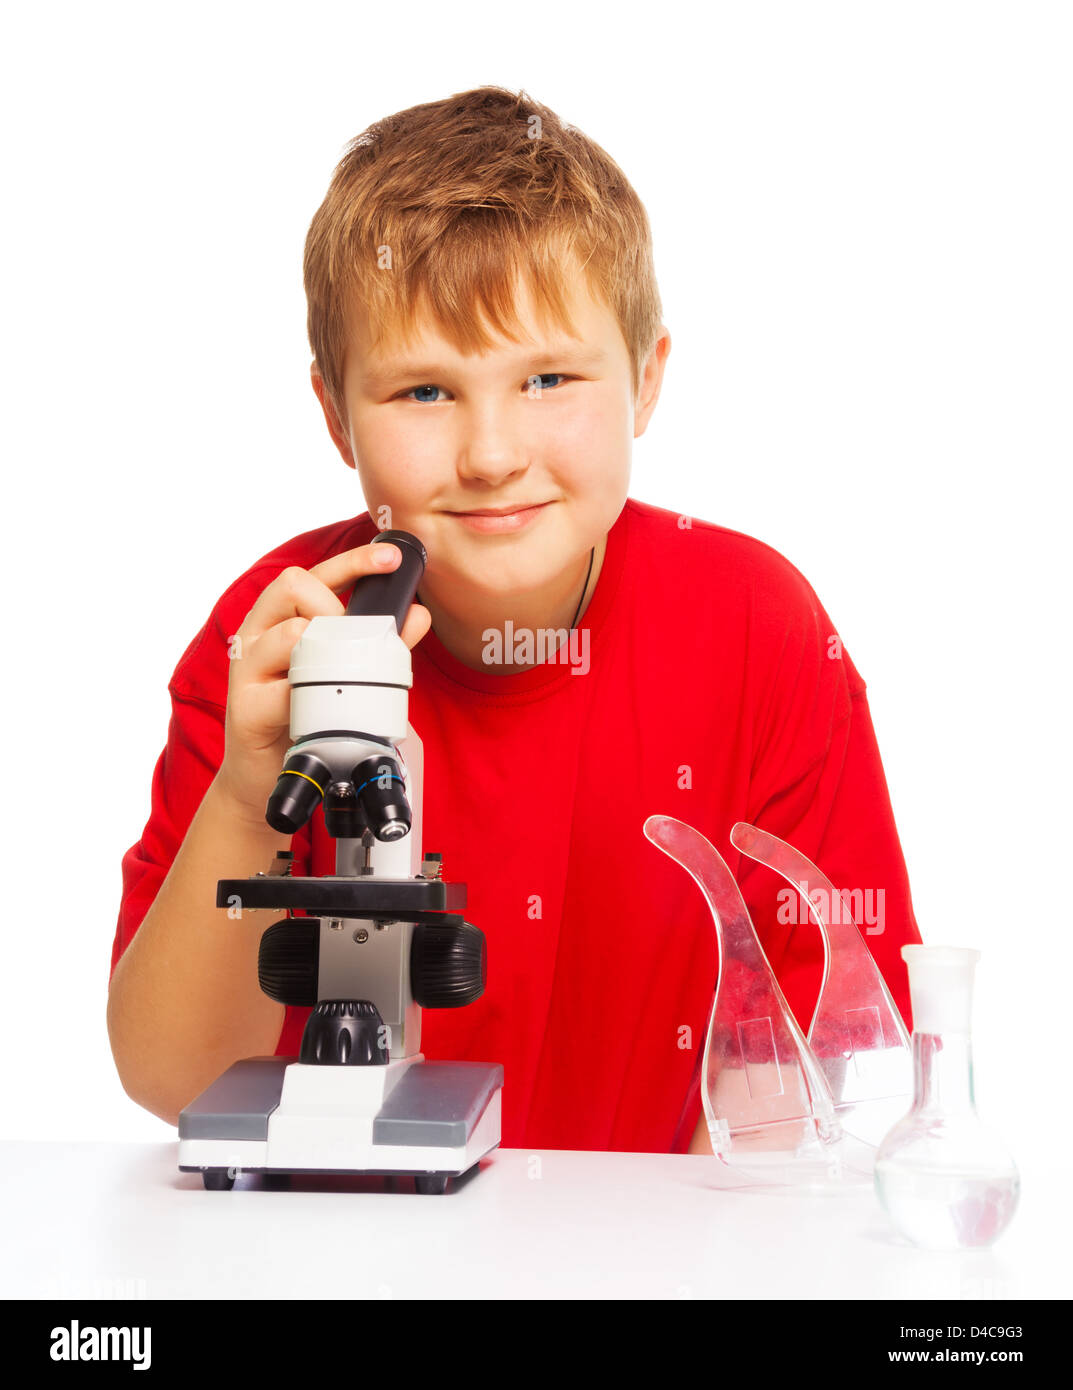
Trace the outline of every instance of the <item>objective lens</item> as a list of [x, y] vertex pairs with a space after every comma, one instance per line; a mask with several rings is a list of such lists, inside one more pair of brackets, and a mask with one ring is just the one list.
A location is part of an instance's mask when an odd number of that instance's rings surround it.
[[326, 832], [333, 838], [343, 838], [360, 839], [366, 827], [362, 807], [356, 796], [354, 788], [349, 782], [335, 781], [328, 786], [324, 800], [324, 817]]
[[355, 767], [352, 777], [357, 796], [375, 837], [384, 841], [396, 840], [407, 834], [411, 827], [411, 812], [405, 793], [404, 783], [397, 761], [387, 756], [374, 756], [364, 760]]
[[299, 753], [288, 759], [267, 805], [266, 822], [280, 834], [294, 834], [306, 824], [320, 802], [331, 779], [329, 768], [318, 758], [311, 754]]

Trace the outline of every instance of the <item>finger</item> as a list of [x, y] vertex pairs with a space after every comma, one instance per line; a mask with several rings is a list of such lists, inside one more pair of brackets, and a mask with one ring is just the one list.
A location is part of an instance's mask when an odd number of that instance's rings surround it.
[[272, 748], [288, 730], [290, 718], [290, 686], [286, 677], [275, 680], [257, 683], [244, 691], [240, 703], [232, 709], [231, 724], [244, 746], [259, 752]]
[[403, 628], [400, 635], [408, 648], [412, 649], [430, 630], [432, 622], [431, 615], [428, 609], [419, 604], [413, 604], [410, 608], [404, 621]]
[[251, 608], [238, 632], [244, 647], [252, 644], [268, 630], [296, 616], [308, 619], [318, 616], [338, 616], [344, 611], [341, 602], [319, 577], [294, 565], [284, 570], [264, 589]]
[[300, 616], [293, 616], [276, 624], [256, 638], [242, 637], [241, 646], [236, 658], [237, 664], [232, 670], [232, 680], [235, 685], [247, 685], [288, 674], [293, 649], [311, 620]]
[[401, 558], [401, 553], [397, 546], [389, 542], [380, 542], [358, 547], [329, 558], [312, 567], [309, 573], [317, 577], [326, 587], [334, 592], [350, 587], [356, 578], [377, 573], [389, 573], [396, 568]]
[[399, 563], [402, 554], [394, 544], [383, 542], [354, 548], [321, 562], [307, 570], [296, 567], [286, 569], [265, 589], [251, 609], [238, 633], [246, 639], [255, 639], [275, 624], [296, 614], [310, 618], [317, 616], [341, 616], [345, 610], [334, 592], [352, 585], [356, 578], [369, 574], [390, 573]]

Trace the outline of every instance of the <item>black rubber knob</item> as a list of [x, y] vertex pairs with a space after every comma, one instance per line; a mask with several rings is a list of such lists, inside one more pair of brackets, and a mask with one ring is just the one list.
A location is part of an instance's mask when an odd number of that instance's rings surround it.
[[319, 920], [312, 918], [286, 918], [267, 928], [261, 938], [258, 956], [258, 979], [261, 990], [269, 997], [286, 1005], [311, 1007], [317, 1003], [319, 962]]
[[464, 922], [440, 926], [434, 922], [415, 925], [411, 946], [411, 991], [416, 1004], [426, 1008], [446, 1008], [461, 1007], [473, 1002], [484, 992], [486, 981], [486, 961], [485, 936], [479, 928]]
[[299, 1058], [301, 1063], [327, 1065], [386, 1065], [389, 1059], [387, 1044], [388, 1032], [375, 1005], [366, 1000], [324, 1000], [319, 1003], [307, 1021], [302, 1040]]

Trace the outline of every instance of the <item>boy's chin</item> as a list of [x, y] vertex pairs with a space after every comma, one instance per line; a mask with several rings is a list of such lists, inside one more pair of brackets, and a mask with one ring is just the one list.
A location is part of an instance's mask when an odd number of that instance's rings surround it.
[[519, 535], [498, 543], [494, 548], [474, 547], [452, 548], [451, 565], [458, 582], [486, 593], [505, 596], [540, 590], [554, 583], [576, 559], [575, 551], [566, 537], [553, 537], [546, 533], [538, 539]]

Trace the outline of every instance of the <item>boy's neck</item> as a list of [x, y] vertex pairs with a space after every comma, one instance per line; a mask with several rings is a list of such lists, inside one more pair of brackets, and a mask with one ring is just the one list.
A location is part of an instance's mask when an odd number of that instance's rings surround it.
[[468, 599], [456, 606], [447, 607], [421, 589], [416, 599], [430, 611], [435, 636], [451, 655], [469, 668], [505, 675], [529, 669], [531, 664], [488, 663], [483, 657], [488, 643], [484, 633], [490, 629], [503, 634], [509, 618], [515, 631], [569, 630], [572, 622], [580, 621], [592, 599], [606, 550], [606, 535], [594, 547], [590, 574], [590, 554], [586, 552], [576, 569], [558, 578], [555, 583], [541, 590], [492, 601], [484, 607]]

